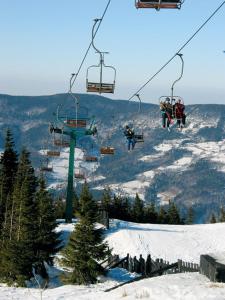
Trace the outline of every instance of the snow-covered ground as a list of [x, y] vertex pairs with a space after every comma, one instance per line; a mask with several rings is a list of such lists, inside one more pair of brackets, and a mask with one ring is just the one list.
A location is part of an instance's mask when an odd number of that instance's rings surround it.
[[[225, 283], [212, 283], [204, 276], [197, 273], [187, 273], [166, 275], [147, 279], [125, 285], [115, 290], [108, 292], [103, 292], [107, 289], [133, 278], [133, 275], [124, 270], [120, 269], [111, 270], [107, 278], [102, 278], [102, 282], [96, 285], [82, 286], [71, 286], [73, 285], [60, 286], [57, 282], [56, 278], [58, 270], [53, 268], [50, 274], [51, 278], [50, 284], [50, 288], [43, 290], [32, 288], [17, 288], [0, 285], [0, 300], [5, 300], [9, 299], [18, 300], [31, 300], [35, 299], [52, 300], [110, 300], [125, 299], [134, 300], [138, 299], [161, 300], [225, 300]], [[139, 224], [115, 220], [111, 222], [111, 229], [107, 231], [106, 238], [110, 246], [114, 248], [113, 251], [122, 257], [128, 253], [135, 255], [143, 254], [145, 256], [150, 253], [154, 258], [158, 257], [173, 262], [179, 258], [188, 261], [199, 263], [200, 254], [213, 253], [221, 263], [225, 261], [225, 241], [224, 237], [225, 223], [201, 225], [192, 225], [188, 226], [176, 225], [165, 225]], [[74, 224], [60, 224], [57, 229], [61, 234], [62, 239], [67, 242], [70, 232], [74, 229]]]
[[183, 274], [178, 274], [168, 275], [147, 279], [123, 286], [110, 292], [104, 292], [105, 288], [110, 286], [108, 281], [102, 284], [84, 287], [85, 286], [70, 286], [72, 285], [57, 287], [59, 288], [48, 289], [42, 292], [42, 299], [41, 296], [41, 291], [36, 289], [31, 289], [0, 287], [0, 300], [33, 300], [37, 299], [50, 300], [117, 300], [121, 299], [132, 300], [142, 299], [157, 300], [225, 300], [225, 284], [221, 283], [212, 283], [205, 277], [197, 273], [185, 273]]

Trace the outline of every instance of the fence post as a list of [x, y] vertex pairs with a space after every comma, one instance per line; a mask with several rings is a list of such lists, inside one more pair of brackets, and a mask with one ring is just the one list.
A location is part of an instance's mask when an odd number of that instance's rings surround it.
[[140, 253], [139, 264], [140, 262], [140, 272], [142, 275], [146, 275], [146, 264], [144, 259]]
[[182, 260], [178, 259], [178, 272], [181, 273], [182, 271]]
[[133, 261], [132, 257], [129, 256], [128, 265], [128, 271], [132, 273], [133, 273], [134, 269], [133, 271]]
[[146, 264], [146, 275], [149, 275], [150, 274], [152, 270], [152, 265], [151, 256], [150, 253], [147, 257]]
[[134, 257], [134, 272], [139, 273], [140, 271], [139, 265], [139, 261], [137, 259], [135, 255]]

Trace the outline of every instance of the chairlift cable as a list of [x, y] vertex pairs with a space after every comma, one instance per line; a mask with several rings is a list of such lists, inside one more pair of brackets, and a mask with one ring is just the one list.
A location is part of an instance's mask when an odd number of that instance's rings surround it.
[[201, 30], [212, 18], [222, 7], [225, 3], [225, 1], [223, 1], [220, 5], [207, 19], [195, 32], [183, 45], [163, 66], [144, 84], [138, 89], [138, 91], [133, 94], [128, 100], [129, 101], [137, 94], [150, 82], [168, 65], [176, 56], [177, 55], [179, 55], [179, 52], [185, 48], [190, 42]]
[[74, 77], [70, 87], [72, 89], [73, 86], [77, 78], [82, 67], [85, 60], [92, 45], [93, 41], [93, 40], [95, 37], [99, 29], [104, 18], [110, 4], [111, 0], [109, 0], [102, 15], [102, 17], [101, 17], [98, 25], [95, 32], [94, 33], [93, 38], [89, 45], [87, 49], [80, 65], [77, 72]]

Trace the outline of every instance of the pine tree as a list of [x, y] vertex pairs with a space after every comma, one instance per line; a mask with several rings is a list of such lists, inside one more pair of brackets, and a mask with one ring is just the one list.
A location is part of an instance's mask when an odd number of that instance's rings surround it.
[[6, 133], [4, 151], [0, 159], [0, 235], [1, 237], [2, 229], [3, 225], [6, 220], [5, 219], [7, 212], [11, 204], [10, 202], [12, 198], [11, 197], [14, 182], [18, 164], [17, 159], [18, 157], [16, 152], [14, 149], [14, 143], [12, 135], [10, 130], [8, 129]]
[[3, 236], [5, 237], [2, 249], [0, 255], [0, 276], [2, 280], [10, 283], [12, 281], [20, 285], [24, 285], [26, 279], [29, 279], [32, 275], [32, 266], [35, 261], [35, 252], [37, 229], [37, 225], [35, 221], [37, 211], [34, 198], [36, 187], [36, 178], [34, 174], [34, 170], [29, 159], [29, 153], [24, 149], [21, 154], [12, 195], [11, 207], [8, 211], [7, 221], [3, 229]]
[[128, 221], [132, 221], [132, 215], [131, 202], [129, 198], [127, 197], [126, 196], [123, 200], [123, 213], [122, 220]]
[[107, 244], [103, 242], [102, 230], [95, 228], [96, 214], [96, 205], [89, 191], [87, 184], [84, 184], [80, 197], [80, 217], [79, 221], [71, 235], [68, 244], [62, 253], [64, 258], [62, 259], [62, 263], [67, 267], [71, 268], [73, 270], [67, 276], [63, 276], [64, 281], [74, 284], [89, 284], [97, 282], [97, 276], [103, 273], [103, 269], [99, 265], [97, 261], [105, 258], [108, 253]]
[[113, 198], [110, 212], [109, 217], [112, 218], [122, 219], [123, 213], [123, 200], [121, 196], [122, 195], [114, 195]]
[[105, 210], [110, 213], [111, 200], [112, 196], [111, 193], [110, 188], [106, 188], [108, 189], [104, 189], [101, 199], [101, 207], [104, 211]]
[[214, 213], [213, 212], [210, 219], [210, 223], [213, 223], [211, 224], [216, 223], [217, 223], [217, 221]]
[[176, 203], [170, 202], [169, 208], [168, 211], [168, 223], [171, 224], [181, 224], [181, 220], [178, 209], [177, 208], [175, 204]]
[[193, 224], [194, 216], [194, 211], [192, 206], [190, 206], [188, 210], [187, 218], [186, 223], [187, 224]]
[[55, 215], [55, 219], [65, 219], [66, 202], [65, 199], [64, 199], [60, 196], [56, 197], [55, 196], [54, 201]]
[[219, 222], [225, 222], [225, 212], [224, 207], [221, 207], [220, 211], [220, 215]]
[[158, 223], [161, 224], [168, 224], [168, 215], [166, 211], [163, 207], [164, 206], [161, 206], [159, 211], [158, 218]]
[[144, 206], [143, 202], [140, 198], [138, 194], [136, 194], [133, 205], [132, 210], [132, 214], [134, 222], [138, 222], [139, 223], [144, 221]]
[[36, 264], [43, 273], [45, 270], [44, 266], [44, 262], [53, 265], [53, 256], [59, 249], [60, 240], [59, 239], [59, 234], [55, 233], [56, 223], [55, 216], [55, 212], [52, 199], [49, 193], [46, 189], [45, 182], [42, 176], [39, 181], [39, 187], [36, 193], [35, 198], [37, 209], [37, 214], [36, 218], [37, 224], [37, 230], [35, 250]]
[[149, 205], [146, 209], [145, 218], [147, 223], [153, 223], [153, 224], [157, 223], [158, 219], [158, 216], [157, 212], [155, 208], [155, 203], [152, 201], [150, 205], [150, 207]]

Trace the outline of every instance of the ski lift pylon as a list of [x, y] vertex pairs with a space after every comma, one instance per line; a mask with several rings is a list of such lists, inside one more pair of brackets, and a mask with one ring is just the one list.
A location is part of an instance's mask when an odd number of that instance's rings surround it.
[[[100, 19], [95, 19], [94, 22], [95, 22], [92, 29], [92, 45], [95, 50], [99, 54], [100, 60], [98, 65], [93, 65], [88, 67], [86, 74], [86, 86], [87, 92], [106, 93], [114, 93], [115, 85], [116, 74], [116, 70], [113, 66], [107, 65], [105, 65], [104, 60], [104, 54], [108, 54], [108, 52], [103, 52], [97, 49], [95, 45], [94, 44], [94, 32], [96, 24], [100, 21], [102, 20]], [[104, 71], [107, 69], [111, 69], [112, 70], [113, 78], [112, 82], [108, 83], [103, 80], [103, 69]], [[90, 71], [94, 69], [97, 70], [99, 69], [99, 81], [94, 81], [90, 80]]]

